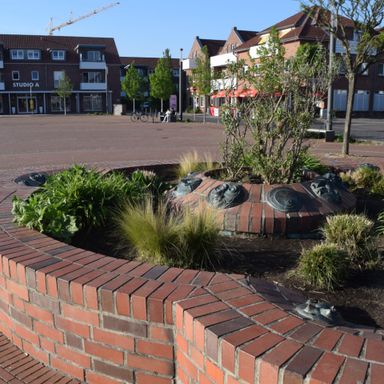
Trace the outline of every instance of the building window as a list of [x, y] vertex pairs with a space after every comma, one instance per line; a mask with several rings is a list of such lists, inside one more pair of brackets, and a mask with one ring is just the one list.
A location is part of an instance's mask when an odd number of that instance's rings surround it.
[[[54, 112], [63, 112], [64, 110], [64, 100], [63, 98], [56, 95], [52, 95], [51, 98], [51, 111]], [[66, 98], [66, 111], [69, 112], [70, 112], [70, 99], [68, 98]]]
[[172, 73], [174, 77], [179, 77], [179, 69], [172, 69]]
[[384, 65], [383, 63], [379, 63], [378, 66], [378, 75], [380, 76], [384, 76]]
[[18, 71], [12, 71], [12, 80], [16, 81], [20, 80], [20, 72]]
[[52, 60], [63, 61], [65, 60], [65, 51], [63, 50], [54, 50], [51, 52], [51, 56]]
[[85, 72], [84, 74], [83, 72], [82, 81], [84, 83], [104, 83], [103, 73], [101, 72]]
[[38, 81], [39, 79], [39, 72], [37, 71], [31, 71], [31, 80], [34, 81]]
[[61, 81], [64, 80], [65, 76], [65, 72], [63, 71], [55, 71], [53, 72], [54, 78], [54, 88], [58, 88], [60, 84]]
[[23, 60], [24, 58], [24, 51], [22, 50], [17, 50], [15, 49], [10, 51], [11, 52], [11, 56], [12, 60]]
[[40, 60], [40, 50], [27, 50], [27, 56], [28, 60]]
[[84, 111], [89, 112], [93, 112], [102, 111], [102, 96], [100, 95], [88, 95], [83, 97], [83, 107]]
[[368, 63], [364, 63], [360, 66], [359, 71], [359, 73], [364, 76], [367, 76], [369, 72], [368, 67]]
[[88, 51], [84, 53], [82, 59], [84, 60], [82, 61], [94, 62], [98, 62], [102, 61], [102, 56], [100, 51]]

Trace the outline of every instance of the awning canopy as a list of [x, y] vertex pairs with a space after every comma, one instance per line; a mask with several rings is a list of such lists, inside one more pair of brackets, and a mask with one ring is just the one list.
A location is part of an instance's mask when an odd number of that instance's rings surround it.
[[257, 91], [253, 89], [247, 89], [243, 88], [245, 89], [239, 89], [234, 91], [232, 90], [226, 90], [216, 91], [210, 95], [212, 98], [216, 98], [235, 97], [243, 98], [248, 97], [254, 97], [257, 95]]

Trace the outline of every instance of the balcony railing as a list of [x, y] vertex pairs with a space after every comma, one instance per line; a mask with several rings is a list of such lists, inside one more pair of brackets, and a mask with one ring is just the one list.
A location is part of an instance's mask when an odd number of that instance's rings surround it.
[[182, 66], [183, 70], [185, 70], [194, 69], [196, 66], [196, 59], [194, 58], [189, 58], [191, 59], [186, 59], [182, 61]]
[[101, 83], [89, 83], [84, 82], [80, 83], [80, 90], [84, 90], [95, 91], [97, 90], [104, 91], [106, 90], [107, 86], [105, 82]]
[[0, 80], [0, 91], [4, 91], [5, 89], [5, 83], [4, 82]]
[[236, 56], [232, 53], [225, 53], [227, 54], [223, 54], [210, 57], [210, 61], [211, 67], [218, 67], [225, 66], [229, 64], [234, 63], [237, 61]]

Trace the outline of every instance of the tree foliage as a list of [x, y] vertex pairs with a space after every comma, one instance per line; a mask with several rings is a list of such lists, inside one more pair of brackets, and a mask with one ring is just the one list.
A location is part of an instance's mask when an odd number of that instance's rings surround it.
[[58, 87], [56, 91], [57, 95], [63, 99], [64, 114], [66, 115], [66, 98], [70, 96], [71, 96], [73, 88], [71, 81], [67, 75], [65, 74], [63, 79], [60, 80], [59, 83]]
[[124, 92], [125, 92], [128, 99], [132, 99], [141, 100], [144, 96], [144, 89], [145, 81], [140, 75], [135, 66], [133, 62], [129, 67], [126, 73], [121, 85]]
[[169, 99], [170, 95], [174, 92], [174, 85], [172, 77], [172, 73], [171, 58], [170, 54], [169, 49], [166, 49], [163, 54], [163, 57], [158, 60], [154, 73], [149, 76], [150, 84], [150, 92], [152, 97], [161, 100], [162, 104], [161, 110], [163, 111], [163, 99]]
[[[355, 93], [356, 76], [362, 73], [371, 65], [377, 62], [384, 50], [384, 34], [378, 32], [378, 28], [382, 26], [384, 19], [384, 0], [304, 0], [302, 4], [307, 13], [315, 19], [318, 25], [322, 27], [337, 38], [343, 49], [341, 56], [342, 62], [346, 72], [345, 75], [348, 81], [348, 92], [345, 123], [344, 128], [343, 148], [342, 151], [344, 155], [349, 154], [349, 146], [354, 93]], [[337, 22], [332, 22], [332, 13]], [[353, 35], [358, 38], [353, 40]]]
[[236, 78], [238, 82], [244, 89], [248, 88], [257, 91], [256, 96], [247, 98], [235, 108], [230, 102], [230, 94], [234, 90], [228, 90], [228, 101], [223, 108], [222, 120], [225, 127], [225, 138], [223, 146], [223, 160], [228, 170], [228, 178], [237, 179], [245, 165], [249, 166], [253, 173], [261, 177], [265, 183], [289, 183], [293, 181], [306, 148], [303, 144], [304, 136], [313, 121], [317, 103], [325, 93], [329, 80], [333, 73], [328, 73], [325, 49], [320, 45], [310, 48], [302, 49], [293, 57], [286, 59], [284, 49], [281, 43], [276, 30], [272, 30], [268, 41], [259, 48], [259, 58], [257, 63], [253, 60], [247, 71], [243, 70], [245, 62], [241, 61], [230, 66], [226, 78]]

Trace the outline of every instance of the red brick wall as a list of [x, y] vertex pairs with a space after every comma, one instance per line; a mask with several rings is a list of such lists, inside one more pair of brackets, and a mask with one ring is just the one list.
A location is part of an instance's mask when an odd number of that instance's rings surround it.
[[[112, 258], [75, 248], [54, 240], [34, 231], [14, 226], [10, 211], [13, 191], [0, 189], [0, 330], [20, 348], [46, 364], [90, 384], [107, 383], [170, 384], [175, 382], [188, 384], [281, 383], [335, 383], [351, 383], [351, 378], [372, 384], [381, 384], [384, 367], [384, 352], [383, 331], [363, 328], [346, 328], [330, 329], [321, 324], [306, 322], [289, 313], [280, 306], [250, 288], [243, 276], [163, 267]], [[32, 190], [17, 186], [16, 194], [26, 197]]]

